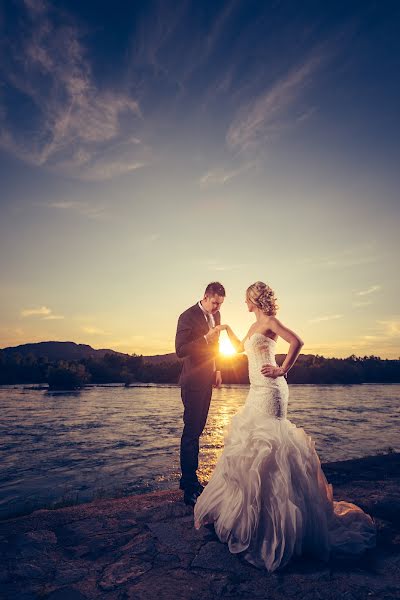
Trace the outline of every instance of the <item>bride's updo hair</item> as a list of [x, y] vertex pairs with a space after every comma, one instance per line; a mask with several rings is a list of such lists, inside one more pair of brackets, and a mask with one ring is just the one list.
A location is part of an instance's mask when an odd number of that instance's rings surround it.
[[265, 314], [269, 316], [275, 316], [279, 307], [274, 292], [268, 285], [260, 281], [258, 281], [248, 287], [246, 291], [246, 298], [258, 307]]

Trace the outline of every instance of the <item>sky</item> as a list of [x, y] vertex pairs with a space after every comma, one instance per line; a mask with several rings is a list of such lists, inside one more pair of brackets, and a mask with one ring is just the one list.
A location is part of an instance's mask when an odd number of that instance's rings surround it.
[[[180, 1], [138, 2], [7, 0], [0, 6], [0, 299], [1, 304], [0, 347], [57, 339], [144, 355], [173, 352], [178, 315], [202, 298], [207, 283], [220, 280], [227, 292], [220, 315], [243, 338], [254, 319], [245, 305], [245, 289], [259, 279], [272, 286], [279, 302], [278, 318], [305, 341], [301, 352], [340, 357], [373, 355], [389, 358], [400, 357], [400, 323], [398, 262], [400, 131], [400, 4], [395, 1]], [[277, 352], [287, 352], [287, 343], [280, 339]]]

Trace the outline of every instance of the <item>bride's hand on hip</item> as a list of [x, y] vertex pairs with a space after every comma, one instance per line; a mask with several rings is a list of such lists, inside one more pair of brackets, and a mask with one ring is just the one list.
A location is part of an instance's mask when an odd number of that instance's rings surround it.
[[267, 377], [276, 378], [284, 375], [284, 371], [282, 367], [272, 365], [268, 364], [266, 364], [262, 366], [261, 371], [262, 374]]

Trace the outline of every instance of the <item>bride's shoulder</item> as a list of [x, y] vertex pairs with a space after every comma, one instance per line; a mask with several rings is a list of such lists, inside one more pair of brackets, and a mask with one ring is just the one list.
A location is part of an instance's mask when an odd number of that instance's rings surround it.
[[265, 317], [263, 321], [263, 325], [266, 329], [270, 329], [271, 325], [272, 324], [277, 322], [277, 320], [275, 316], [271, 315], [265, 315]]
[[271, 335], [271, 333], [276, 334], [278, 333], [278, 328], [281, 324], [279, 320], [273, 315], [266, 315], [264, 320], [263, 323], [263, 331], [265, 335]]

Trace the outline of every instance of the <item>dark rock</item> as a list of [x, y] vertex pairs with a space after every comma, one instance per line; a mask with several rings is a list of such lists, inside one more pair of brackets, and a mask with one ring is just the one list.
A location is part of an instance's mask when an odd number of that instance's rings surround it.
[[400, 523], [400, 497], [387, 496], [387, 497], [381, 499], [373, 505], [372, 510], [372, 515], [379, 517], [383, 519], [391, 521], [395, 523]]
[[142, 561], [140, 559], [127, 556], [115, 563], [108, 566], [104, 571], [101, 579], [98, 584], [101, 589], [105, 591], [110, 591], [117, 587], [134, 580], [152, 568], [152, 564], [148, 562]]
[[48, 595], [44, 597], [44, 600], [87, 600], [87, 597], [78, 590], [71, 587], [67, 587], [59, 589], [52, 592]]
[[53, 579], [52, 583], [56, 585], [60, 585], [69, 584], [79, 581], [85, 577], [88, 573], [88, 569], [70, 562], [65, 561], [57, 564], [56, 573]]
[[193, 551], [192, 545], [182, 537], [182, 524], [177, 520], [173, 520], [169, 522], [146, 523], [147, 526], [162, 544], [174, 550], [174, 552], [179, 554], [180, 552], [189, 553]]
[[193, 567], [215, 571], [231, 572], [237, 575], [242, 574], [244, 575], [248, 573], [246, 566], [242, 565], [237, 556], [236, 556], [230, 552], [227, 545], [220, 542], [212, 541], [202, 546], [198, 555], [194, 559], [190, 565]]

